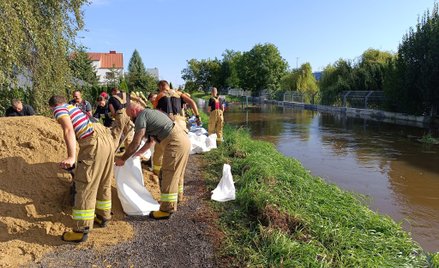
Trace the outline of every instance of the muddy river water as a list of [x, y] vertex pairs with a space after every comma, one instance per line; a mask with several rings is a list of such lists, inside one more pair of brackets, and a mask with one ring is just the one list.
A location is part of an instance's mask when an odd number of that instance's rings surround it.
[[336, 184], [343, 189], [365, 195], [367, 199], [367, 205], [373, 210], [391, 217], [402, 225], [426, 251], [434, 252], [439, 251], [439, 145], [427, 145], [420, 143], [417, 139], [427, 132], [427, 129], [389, 124], [359, 119], [347, 118], [341, 115], [328, 114], [312, 111], [264, 105], [244, 110], [238, 105], [233, 108], [233, 104], [225, 114], [225, 121], [231, 125], [248, 127], [254, 138], [274, 143], [278, 150], [285, 155], [296, 158], [314, 175], [324, 178], [327, 182]]

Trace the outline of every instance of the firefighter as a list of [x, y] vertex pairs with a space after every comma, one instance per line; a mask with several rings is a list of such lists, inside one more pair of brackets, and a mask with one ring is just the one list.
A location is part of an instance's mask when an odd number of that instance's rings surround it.
[[223, 131], [224, 119], [223, 115], [224, 109], [224, 103], [219, 99], [217, 91], [217, 88], [213, 87], [212, 86], [211, 93], [211, 98], [209, 99], [208, 106], [208, 112], [210, 113], [209, 117], [208, 128], [208, 134], [210, 135], [216, 133], [217, 137], [217, 144], [221, 144], [223, 140]]
[[133, 134], [132, 128], [133, 128], [130, 118], [126, 115], [125, 111], [126, 101], [127, 101], [125, 93], [120, 91], [116, 86], [112, 90], [112, 95], [108, 101], [108, 105], [111, 115], [114, 119], [110, 129], [114, 140], [115, 147], [118, 148], [120, 147], [120, 140], [122, 136], [126, 137], [125, 142], [125, 147], [131, 142]]
[[[195, 102], [186, 94], [180, 91], [176, 91], [170, 88], [169, 83], [165, 80], [161, 80], [158, 84], [159, 89], [159, 93], [154, 102], [153, 103], [153, 107], [163, 112], [169, 116], [171, 120], [172, 120], [188, 133], [186, 118], [183, 113], [183, 105], [184, 103], [188, 104], [191, 108], [197, 119], [197, 124], [200, 125], [201, 123], [197, 106]], [[160, 171], [162, 167], [164, 150], [161, 144], [156, 144], [154, 148], [153, 161], [153, 173], [160, 177]], [[184, 176], [182, 176], [179, 181], [179, 191], [178, 200], [183, 202], [184, 190]]]
[[148, 142], [143, 147], [149, 147], [155, 141], [161, 145], [163, 149], [163, 165], [161, 173], [161, 181], [160, 188], [161, 192], [160, 199], [160, 210], [151, 212], [150, 217], [154, 219], [167, 219], [177, 210], [178, 192], [178, 186], [180, 178], [184, 175], [189, 156], [190, 146], [190, 142], [186, 132], [177, 124], [176, 124], [165, 114], [157, 110], [146, 108], [146, 101], [136, 96], [132, 95], [126, 110], [127, 115], [135, 120], [135, 133], [133, 139], [122, 156], [116, 159], [116, 166], [122, 166], [128, 158], [134, 155], [143, 138], [148, 138]]
[[[74, 180], [76, 193], [75, 194], [72, 217], [76, 224], [72, 231], [62, 233], [62, 240], [70, 242], [82, 242], [87, 240], [89, 231], [93, 228], [93, 220], [99, 226], [104, 227], [111, 218], [111, 180], [113, 176], [114, 150], [114, 145], [110, 131], [102, 125], [97, 123], [91, 123], [87, 115], [83, 113], [80, 109], [72, 105], [67, 104], [65, 98], [61, 96], [52, 96], [49, 100], [49, 105], [53, 111], [53, 115], [60, 124], [64, 133], [64, 138], [67, 149], [67, 158], [60, 162], [60, 168], [67, 169], [72, 168], [77, 161], [76, 166]], [[76, 140], [79, 145], [79, 152], [76, 162]]]

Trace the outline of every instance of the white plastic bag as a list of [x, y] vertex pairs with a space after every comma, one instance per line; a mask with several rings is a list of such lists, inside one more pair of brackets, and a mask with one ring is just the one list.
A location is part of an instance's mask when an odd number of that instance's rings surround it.
[[144, 183], [143, 174], [139, 157], [131, 157], [125, 162], [124, 166], [118, 167], [116, 165], [114, 169], [117, 186], [117, 192], [123, 208], [123, 211], [128, 215], [147, 215], [152, 211], [158, 211], [160, 206], [158, 202], [153, 198], [149, 191], [145, 188]]
[[230, 165], [226, 164], [224, 164], [223, 169], [223, 174], [221, 179], [218, 185], [212, 192], [212, 194], [211, 199], [216, 201], [223, 202], [233, 200], [235, 200], [235, 188], [232, 175], [231, 173], [231, 169]]
[[217, 148], [216, 139], [216, 134], [212, 134], [208, 136], [207, 135], [207, 131], [202, 127], [194, 127], [196, 128], [191, 128], [190, 132], [188, 133], [189, 139], [191, 143], [191, 147], [190, 154], [193, 154], [207, 152], [213, 149]]

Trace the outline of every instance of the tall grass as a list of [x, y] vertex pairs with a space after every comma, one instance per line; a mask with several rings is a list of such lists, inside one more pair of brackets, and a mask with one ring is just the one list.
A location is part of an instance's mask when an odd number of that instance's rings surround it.
[[206, 156], [210, 168], [207, 172], [208, 187], [214, 188], [221, 176], [222, 165], [227, 162], [231, 165], [238, 196], [235, 201], [214, 205], [220, 212], [221, 225], [226, 235], [222, 256], [233, 257], [229, 266], [250, 267], [428, 267], [427, 257], [418, 244], [396, 223], [388, 217], [377, 214], [366, 207], [354, 195], [311, 175], [297, 160], [283, 156], [270, 143], [252, 140], [247, 131], [225, 126], [225, 142], [216, 150], [209, 151]]

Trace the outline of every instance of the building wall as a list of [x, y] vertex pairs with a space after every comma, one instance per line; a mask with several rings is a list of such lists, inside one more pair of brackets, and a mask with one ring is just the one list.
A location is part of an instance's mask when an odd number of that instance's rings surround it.
[[146, 68], [146, 72], [153, 76], [154, 77], [158, 80], [159, 80], [159, 71], [157, 67], [153, 68]]

